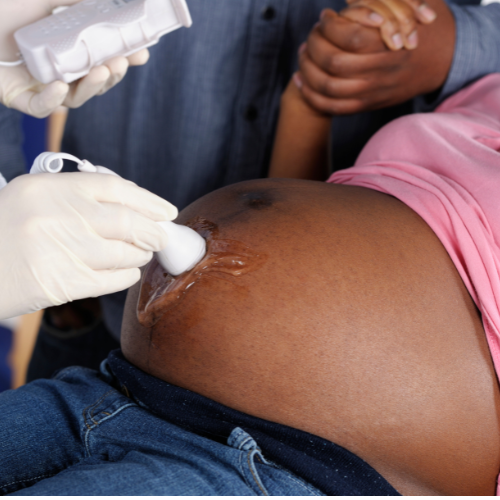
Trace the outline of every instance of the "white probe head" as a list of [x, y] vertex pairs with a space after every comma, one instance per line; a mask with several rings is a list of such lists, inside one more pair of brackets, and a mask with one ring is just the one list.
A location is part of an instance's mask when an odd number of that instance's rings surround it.
[[165, 231], [168, 236], [168, 245], [162, 250], [156, 253], [157, 258], [164, 269], [171, 275], [176, 276], [194, 268], [195, 265], [200, 262], [205, 255], [206, 251], [206, 242], [203, 237], [191, 228], [168, 221], [157, 222]]

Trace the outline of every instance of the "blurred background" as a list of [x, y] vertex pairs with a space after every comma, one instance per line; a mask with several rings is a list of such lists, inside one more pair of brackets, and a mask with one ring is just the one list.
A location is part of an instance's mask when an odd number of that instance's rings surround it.
[[[0, 392], [12, 388], [18, 387], [24, 383], [28, 364], [42, 317], [42, 310], [36, 313], [7, 320], [0, 320]], [[42, 151], [59, 151], [67, 110], [62, 108], [48, 118], [44, 119], [38, 119], [24, 115], [22, 124], [24, 136], [23, 150], [27, 172], [35, 159]]]

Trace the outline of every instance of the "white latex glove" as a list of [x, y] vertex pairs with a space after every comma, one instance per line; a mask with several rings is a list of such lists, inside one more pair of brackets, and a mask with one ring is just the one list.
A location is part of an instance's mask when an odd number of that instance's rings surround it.
[[[130, 65], [141, 65], [146, 63], [150, 56], [146, 48], [126, 58], [121, 56], [111, 59], [102, 65], [93, 68], [87, 76], [69, 85], [61, 81], [54, 82], [48, 85], [41, 84], [31, 76], [25, 65], [13, 67], [0, 67], [0, 102], [7, 106], [39, 118], [47, 116], [59, 106], [63, 105], [73, 108], [78, 107], [94, 96], [103, 94], [123, 79]], [[0, 61], [11, 62], [19, 59], [18, 49], [13, 36], [14, 32], [21, 27], [32, 23], [50, 14], [54, 8], [73, 4], [80, 0], [0, 0]]]
[[73, 173], [26, 175], [16, 178], [0, 191], [0, 319], [11, 317], [82, 298], [95, 297], [126, 289], [140, 279], [140, 267], [150, 261], [154, 252], [164, 248], [168, 244], [166, 234], [155, 221], [173, 220], [177, 215], [177, 209], [161, 198], [117, 176], [78, 172]]

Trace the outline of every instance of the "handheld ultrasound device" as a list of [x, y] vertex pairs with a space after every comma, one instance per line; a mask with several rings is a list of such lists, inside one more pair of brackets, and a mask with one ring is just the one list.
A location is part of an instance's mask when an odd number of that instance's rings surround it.
[[51, 15], [16, 31], [14, 36], [24, 61], [33, 77], [45, 84], [58, 80], [70, 83], [88, 74], [92, 67], [96, 66], [115, 56], [126, 56], [157, 43], [160, 37], [181, 27], [190, 27], [192, 23], [191, 17], [185, 0], [84, 0], [68, 8], [59, 9]]

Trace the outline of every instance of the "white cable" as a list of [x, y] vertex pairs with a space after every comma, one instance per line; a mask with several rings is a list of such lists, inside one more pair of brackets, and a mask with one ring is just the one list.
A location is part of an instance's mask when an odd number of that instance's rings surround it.
[[120, 177], [120, 176], [113, 171], [105, 167], [99, 166], [95, 166], [86, 160], [82, 160], [84, 161], [82, 163], [78, 165], [78, 170], [82, 172], [93, 173], [105, 174], [112, 175]]
[[9, 67], [15, 67], [24, 64], [24, 60], [20, 59], [20, 60], [13, 62], [0, 61], [0, 66]]
[[37, 157], [34, 162], [30, 170], [30, 174], [49, 173], [58, 173], [62, 170], [63, 166], [63, 160], [65, 159], [70, 160], [75, 162], [79, 165], [83, 165], [85, 163], [73, 155], [65, 153], [60, 153], [44, 152]]
[[72, 155], [65, 153], [44, 152], [36, 158], [30, 171], [30, 174], [49, 173], [59, 173], [63, 167], [63, 160], [69, 160], [78, 163], [78, 168], [81, 172], [105, 174], [119, 176], [111, 170], [101, 166], [95, 166], [86, 160], [82, 160]]

